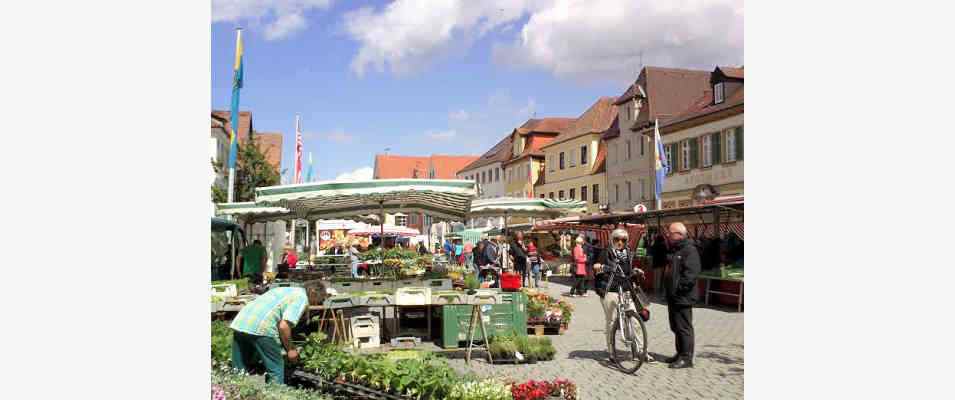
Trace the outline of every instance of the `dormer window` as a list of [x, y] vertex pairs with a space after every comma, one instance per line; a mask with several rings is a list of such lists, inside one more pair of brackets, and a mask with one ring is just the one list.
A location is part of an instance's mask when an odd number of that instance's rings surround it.
[[723, 82], [719, 82], [714, 85], [714, 104], [719, 104], [723, 102], [724, 100], [724, 84]]

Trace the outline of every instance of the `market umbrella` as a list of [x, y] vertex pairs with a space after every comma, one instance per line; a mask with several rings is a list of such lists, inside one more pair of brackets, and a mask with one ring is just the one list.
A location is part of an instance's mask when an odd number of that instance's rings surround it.
[[287, 219], [293, 216], [290, 210], [282, 207], [268, 206], [258, 205], [254, 202], [236, 202], [232, 203], [216, 203], [216, 215], [221, 216], [232, 216], [247, 221], [262, 222], [272, 220]]
[[577, 200], [562, 200], [501, 197], [492, 199], [476, 200], [472, 202], [469, 213], [469, 217], [485, 217], [504, 216], [504, 230], [507, 226], [507, 218], [511, 217], [554, 218], [572, 213], [586, 213], [586, 202]]
[[374, 180], [346, 182], [323, 182], [265, 187], [256, 189], [256, 203], [263, 206], [275, 206], [287, 208], [299, 218], [312, 219], [351, 218], [375, 213], [380, 215], [383, 221], [385, 213], [425, 213], [438, 219], [451, 220], [463, 220], [471, 200], [476, 195], [475, 182], [467, 180], [398, 179]]

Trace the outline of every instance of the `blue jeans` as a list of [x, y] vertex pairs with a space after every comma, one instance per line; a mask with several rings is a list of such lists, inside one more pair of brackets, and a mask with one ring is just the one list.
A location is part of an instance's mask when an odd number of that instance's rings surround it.
[[539, 283], [541, 274], [541, 269], [540, 264], [533, 264], [531, 272], [532, 272], [532, 276], [534, 281], [534, 287], [536, 288], [541, 287]]
[[351, 264], [351, 268], [352, 276], [356, 278], [358, 277], [358, 262], [352, 262]]

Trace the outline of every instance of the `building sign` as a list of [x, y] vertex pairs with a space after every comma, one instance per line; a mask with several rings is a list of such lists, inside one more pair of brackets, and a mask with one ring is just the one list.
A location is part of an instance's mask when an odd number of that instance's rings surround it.
[[647, 211], [647, 207], [643, 204], [636, 204], [633, 209], [635, 213], [642, 213]]

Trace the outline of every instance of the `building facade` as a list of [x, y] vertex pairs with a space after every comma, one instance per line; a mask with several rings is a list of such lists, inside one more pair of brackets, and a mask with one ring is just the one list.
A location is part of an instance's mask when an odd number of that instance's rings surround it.
[[[636, 81], [614, 101], [617, 111], [617, 125], [610, 128], [604, 136], [607, 147], [607, 205], [610, 210], [616, 212], [632, 211], [635, 205], [643, 204], [649, 209], [655, 208], [654, 178], [655, 174], [652, 128], [655, 121], [663, 122], [683, 112], [702, 95], [709, 85], [709, 71], [652, 67], [645, 67], [641, 71]], [[652, 130], [650, 135], [644, 134], [648, 127]]]
[[711, 74], [708, 88], [687, 111], [669, 120], [659, 128], [665, 151], [673, 167], [664, 182], [662, 197], [663, 208], [670, 208], [692, 206], [706, 198], [742, 196], [744, 187], [743, 143], [744, 113], [744, 68], [726, 67], [717, 67]]
[[565, 129], [550, 143], [541, 148], [545, 157], [544, 180], [535, 187], [535, 194], [540, 198], [573, 199], [586, 201], [588, 213], [597, 213], [606, 200], [606, 147], [602, 143], [602, 137], [616, 118], [617, 108], [613, 106], [614, 97], [605, 97], [600, 99]]
[[[503, 173], [502, 163], [510, 158], [512, 149], [512, 135], [507, 135], [494, 146], [475, 160], [457, 172], [457, 178], [471, 180], [477, 184], [478, 192], [477, 198], [484, 199], [501, 197], [505, 196], [506, 188]], [[497, 217], [489, 218], [475, 218], [466, 222], [472, 227], [482, 227], [489, 226], [500, 227], [503, 223], [503, 218]]]
[[574, 118], [544, 118], [542, 119], [530, 119], [512, 132], [512, 147], [510, 159], [502, 163], [505, 179], [505, 191], [507, 196], [520, 198], [535, 197], [534, 189], [536, 184], [540, 183], [543, 176], [541, 170], [544, 164], [544, 153], [541, 148], [552, 142], [555, 138], [573, 122]]

